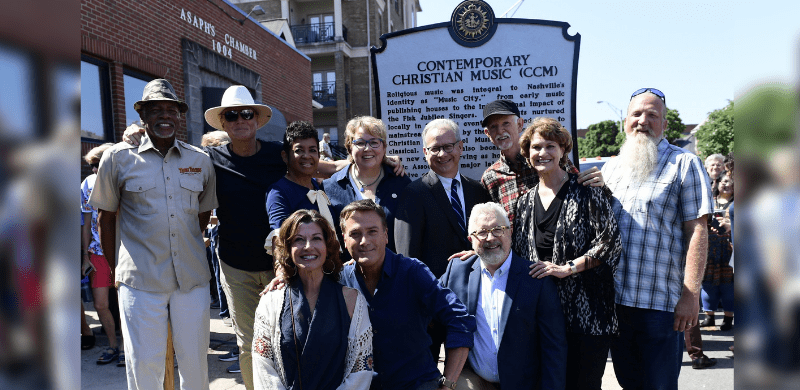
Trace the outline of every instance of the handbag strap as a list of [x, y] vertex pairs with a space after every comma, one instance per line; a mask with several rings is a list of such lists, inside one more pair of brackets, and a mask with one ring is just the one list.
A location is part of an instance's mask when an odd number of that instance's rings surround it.
[[295, 317], [294, 312], [292, 296], [291, 292], [291, 288], [289, 289], [290, 295], [289, 293], [290, 306], [292, 313], [291, 319], [292, 319], [293, 338], [295, 346], [296, 353], [297, 359], [298, 377], [300, 390], [304, 389], [303, 388], [302, 383], [302, 373], [300, 365], [300, 359], [301, 357], [299, 353], [298, 345], [296, 335], [295, 321], [294, 318]]

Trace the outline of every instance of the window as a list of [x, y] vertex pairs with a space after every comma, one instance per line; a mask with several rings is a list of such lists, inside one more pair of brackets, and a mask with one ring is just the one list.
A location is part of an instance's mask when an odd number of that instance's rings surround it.
[[126, 112], [126, 127], [132, 123], [140, 121], [140, 117], [133, 107], [133, 104], [137, 101], [141, 100], [144, 89], [147, 83], [153, 79], [153, 78], [139, 74], [135, 72], [126, 69], [123, 76], [124, 82], [124, 90], [125, 100], [124, 104]]
[[80, 76], [76, 67], [72, 64], [59, 64], [54, 69], [51, 75], [51, 96], [50, 101], [53, 108], [54, 118], [54, 122], [56, 126], [74, 121], [78, 121], [76, 110], [77, 99], [80, 99]]
[[109, 72], [107, 64], [103, 62], [86, 56], [82, 56], [81, 67], [81, 137], [104, 141], [113, 139], [110, 100]]
[[336, 80], [335, 71], [318, 71], [311, 74], [313, 82], [312, 87], [312, 98], [324, 106], [336, 106]]
[[26, 54], [0, 46], [0, 87], [0, 99], [3, 103], [0, 107], [0, 115], [2, 119], [2, 132], [11, 138], [22, 139], [32, 138], [36, 135], [33, 108], [37, 106], [33, 100], [31, 93], [34, 82], [32, 71], [34, 67], [32, 62]]

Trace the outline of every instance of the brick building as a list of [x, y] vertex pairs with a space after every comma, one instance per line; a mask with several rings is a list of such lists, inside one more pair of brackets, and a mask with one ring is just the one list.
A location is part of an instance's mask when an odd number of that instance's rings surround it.
[[313, 113], [313, 123], [320, 132], [330, 132], [332, 144], [344, 139], [343, 134], [347, 121], [356, 115], [376, 115], [370, 53], [370, 46], [382, 46], [379, 38], [382, 34], [417, 26], [416, 13], [422, 11], [418, 0], [264, 0], [260, 1], [230, 0], [280, 36], [279, 31], [301, 51], [311, 59], [311, 86], [305, 86], [309, 91], [313, 90], [313, 98], [316, 103]]
[[[311, 79], [311, 59], [262, 25], [256, 22], [226, 0], [155, 0], [123, 1], [81, 0], [81, 155], [100, 143], [120, 141], [125, 128], [139, 118], [131, 105], [140, 98], [145, 84], [154, 78], [164, 78], [170, 81], [177, 93], [190, 107], [184, 119], [185, 127], [176, 134], [180, 140], [199, 145], [203, 134], [211, 129], [202, 118], [206, 109], [218, 105], [225, 88], [240, 83], [248, 88], [256, 101], [271, 106], [274, 113], [270, 123], [259, 130], [257, 137], [270, 140], [281, 139], [286, 123], [296, 120], [312, 120], [312, 94], [308, 86]], [[83, 175], [89, 168], [83, 163]]]

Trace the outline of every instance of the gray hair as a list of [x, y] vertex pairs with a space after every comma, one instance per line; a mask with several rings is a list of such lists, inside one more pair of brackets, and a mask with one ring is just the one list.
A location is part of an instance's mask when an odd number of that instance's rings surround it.
[[201, 139], [201, 146], [206, 146], [215, 147], [219, 146], [224, 145], [231, 142], [230, 136], [225, 131], [219, 130], [214, 131], [210, 132], [204, 134]]
[[725, 158], [725, 156], [721, 154], [717, 153], [708, 156], [705, 161], [705, 164], [706, 168], [709, 166], [711, 161], [715, 161], [716, 160], [722, 162], [724, 162]]
[[475, 226], [479, 217], [485, 214], [494, 213], [498, 221], [499, 221], [506, 226], [510, 226], [510, 222], [506, 212], [498, 203], [492, 202], [483, 203], [477, 204], [472, 208], [468, 224], [468, 232], [475, 232]]
[[429, 122], [426, 125], [422, 133], [423, 146], [427, 147], [425, 142], [426, 136], [429, 130], [434, 129], [439, 129], [439, 128], [451, 131], [456, 137], [456, 142], [461, 140], [459, 129], [457, 124], [453, 121], [449, 119], [441, 118], [440, 119], [436, 119]]

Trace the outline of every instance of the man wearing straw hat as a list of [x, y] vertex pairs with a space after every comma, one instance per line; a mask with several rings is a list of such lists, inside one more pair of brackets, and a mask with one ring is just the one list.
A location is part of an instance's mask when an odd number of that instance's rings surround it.
[[[116, 274], [115, 283], [118, 289], [123, 333], [127, 360], [127, 380], [129, 389], [157, 389], [163, 387], [168, 332], [167, 327], [172, 326], [173, 343], [178, 361], [182, 389], [208, 389], [207, 353], [210, 321], [208, 292], [210, 276], [206, 261], [202, 233], [208, 222], [211, 210], [217, 207], [215, 170], [204, 151], [175, 139], [182, 115], [189, 107], [177, 97], [168, 80], [156, 79], [145, 85], [142, 99], [133, 104], [143, 122], [146, 133], [138, 147], [123, 143], [112, 146], [102, 156], [90, 204], [99, 210], [98, 220], [103, 253]], [[117, 235], [119, 247], [115, 248]]]

